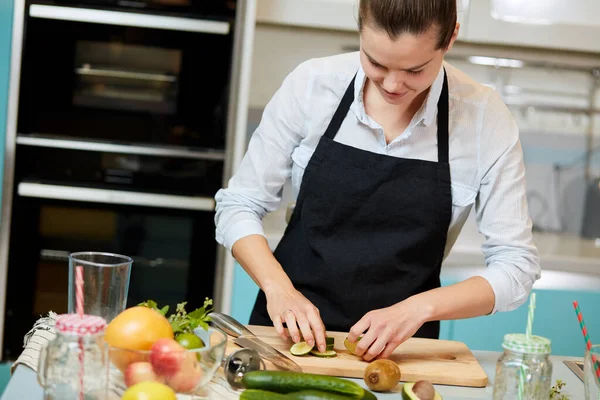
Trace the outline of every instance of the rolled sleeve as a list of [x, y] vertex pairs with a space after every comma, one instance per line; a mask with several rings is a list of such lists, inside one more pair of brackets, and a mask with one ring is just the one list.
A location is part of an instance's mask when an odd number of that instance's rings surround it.
[[514, 310], [526, 301], [535, 281], [541, 277], [541, 271], [538, 251], [533, 241], [532, 226], [527, 204], [525, 170], [518, 128], [510, 112], [496, 93], [492, 92], [482, 120], [479, 143], [479, 160], [480, 186], [475, 208], [479, 231], [486, 237], [482, 249], [486, 260], [487, 270], [480, 275], [489, 282], [495, 294], [495, 304], [492, 313]]
[[235, 174], [229, 181], [227, 187], [220, 190], [215, 194], [216, 208], [215, 222], [217, 242], [231, 250], [236, 241], [244, 237], [255, 234], [264, 235], [262, 220], [267, 213], [274, 211], [279, 207], [285, 182], [290, 178], [292, 162], [291, 154], [303, 138], [306, 121], [304, 106], [308, 90], [307, 85], [309, 81], [307, 64], [303, 63], [290, 73], [265, 108], [260, 124], [250, 139], [248, 149]]

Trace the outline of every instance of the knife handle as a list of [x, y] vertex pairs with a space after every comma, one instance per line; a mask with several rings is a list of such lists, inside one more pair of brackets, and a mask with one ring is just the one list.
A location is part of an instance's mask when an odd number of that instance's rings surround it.
[[209, 314], [212, 323], [229, 335], [234, 337], [238, 337], [244, 335], [249, 335], [254, 336], [254, 334], [243, 325], [232, 317], [228, 315], [221, 313], [216, 312], [212, 312]]

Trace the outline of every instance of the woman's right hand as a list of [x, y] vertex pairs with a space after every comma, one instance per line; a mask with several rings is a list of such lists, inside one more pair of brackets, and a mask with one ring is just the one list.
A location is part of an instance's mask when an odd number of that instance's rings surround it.
[[[319, 311], [305, 296], [295, 289], [274, 289], [265, 291], [267, 302], [267, 310], [277, 332], [284, 339], [291, 337], [296, 344], [300, 341], [300, 334], [311, 347], [316, 343], [318, 350], [322, 352], [326, 351], [325, 331], [325, 327], [321, 319]], [[287, 325], [289, 336], [286, 332], [283, 323]]]

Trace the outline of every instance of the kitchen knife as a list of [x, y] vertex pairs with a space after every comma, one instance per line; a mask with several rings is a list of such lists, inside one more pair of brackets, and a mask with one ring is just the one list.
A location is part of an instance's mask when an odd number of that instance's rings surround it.
[[269, 361], [279, 368], [297, 372], [302, 372], [302, 368], [296, 363], [274, 348], [257, 337], [247, 328], [232, 317], [222, 313], [212, 312], [209, 315], [213, 324], [229, 335], [234, 337], [233, 342], [245, 348], [253, 349], [258, 352], [261, 357]]

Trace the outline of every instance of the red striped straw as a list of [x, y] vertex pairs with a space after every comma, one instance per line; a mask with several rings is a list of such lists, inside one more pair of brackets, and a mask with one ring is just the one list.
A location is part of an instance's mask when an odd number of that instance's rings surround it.
[[[76, 310], [79, 317], [83, 319], [84, 311], [84, 305], [83, 288], [84, 284], [83, 275], [83, 266], [76, 266]], [[79, 357], [80, 365], [81, 363], [79, 376], [80, 380], [80, 400], [84, 400], [84, 351], [83, 338], [79, 337], [79, 351], [80, 349]]]
[[[592, 345], [582, 314], [577, 301], [573, 302], [574, 307], [580, 326], [584, 339], [587, 351], [591, 351]], [[592, 359], [594, 366], [595, 370], [595, 374], [599, 384], [600, 384], [600, 364], [595, 354], [592, 354]]]

